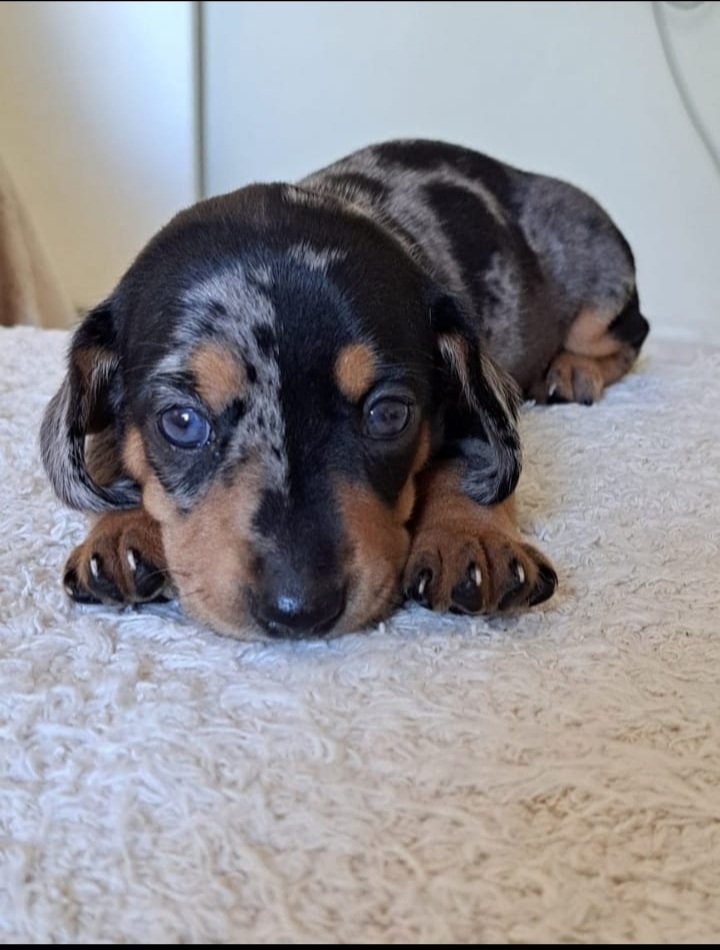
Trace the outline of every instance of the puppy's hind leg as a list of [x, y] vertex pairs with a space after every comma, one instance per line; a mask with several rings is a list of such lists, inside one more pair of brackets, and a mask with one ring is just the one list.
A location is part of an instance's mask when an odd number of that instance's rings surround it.
[[637, 292], [633, 291], [631, 298], [619, 313], [600, 308], [586, 307], [581, 310], [570, 326], [562, 349], [553, 359], [543, 376], [528, 388], [528, 396], [541, 403], [564, 402], [578, 402], [589, 405], [597, 401], [606, 387], [627, 373], [635, 361], [649, 328], [648, 321], [640, 314]]

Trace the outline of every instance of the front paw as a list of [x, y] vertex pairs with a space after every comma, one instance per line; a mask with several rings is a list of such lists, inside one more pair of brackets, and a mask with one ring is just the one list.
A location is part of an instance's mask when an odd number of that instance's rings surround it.
[[166, 567], [159, 525], [141, 509], [110, 513], [99, 518], [87, 538], [70, 554], [64, 569], [63, 582], [68, 595], [78, 603], [99, 603], [119, 605], [165, 600], [172, 594], [169, 576]]
[[404, 577], [405, 596], [433, 610], [467, 614], [490, 614], [535, 606], [550, 598], [557, 587], [557, 574], [547, 559], [536, 549], [514, 537], [480, 524], [475, 532], [469, 525], [461, 531], [439, 527], [421, 532], [413, 541]]

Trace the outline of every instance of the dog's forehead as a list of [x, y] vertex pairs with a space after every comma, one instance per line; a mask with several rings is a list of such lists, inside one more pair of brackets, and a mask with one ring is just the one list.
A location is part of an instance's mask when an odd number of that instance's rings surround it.
[[[326, 471], [351, 464], [337, 446], [350, 436], [336, 432], [338, 413], [347, 402], [358, 404], [386, 373], [417, 372], [417, 362], [409, 319], [404, 320], [405, 329], [388, 332], [387, 305], [391, 299], [365, 287], [358, 290], [355, 269], [348, 267], [347, 252], [331, 245], [298, 241], [264, 255], [236, 257], [167, 293], [165, 337], [144, 387], [156, 407], [178, 405], [200, 398], [215, 421], [217, 471], [229, 485], [251, 458], [261, 466], [266, 488], [288, 497], [294, 485], [307, 480], [307, 468]], [[385, 319], [375, 327], [378, 311]], [[318, 456], [318, 444], [327, 448]]]
[[251, 456], [262, 459], [267, 484], [285, 493], [289, 482], [288, 424], [298, 427], [296, 407], [287, 404], [301, 402], [304, 412], [313, 413], [313, 425], [322, 424], [324, 397], [319, 391], [319, 379], [335, 380], [333, 369], [339, 346], [348, 329], [341, 331], [342, 292], [334, 293], [327, 275], [330, 268], [344, 259], [344, 251], [297, 242], [268, 260], [234, 261], [182, 289], [172, 309], [168, 341], [151, 374], [150, 385], [156, 399], [168, 403], [175, 400], [177, 388], [189, 385], [217, 417], [227, 410], [233, 417], [233, 432], [223, 450], [223, 469], [228, 472]]
[[157, 362], [155, 371], [159, 376], [186, 372], [198, 349], [214, 348], [243, 365], [252, 384], [257, 376], [258, 393], [276, 392], [290, 381], [297, 385], [308, 379], [314, 389], [319, 376], [332, 373], [339, 351], [349, 345], [372, 341], [373, 348], [381, 351], [386, 330], [361, 299], [366, 289], [356, 287], [344, 264], [349, 254], [343, 248], [300, 241], [266, 256], [248, 260], [237, 259], [184, 287], [169, 309], [174, 316], [169, 326], [170, 344]]

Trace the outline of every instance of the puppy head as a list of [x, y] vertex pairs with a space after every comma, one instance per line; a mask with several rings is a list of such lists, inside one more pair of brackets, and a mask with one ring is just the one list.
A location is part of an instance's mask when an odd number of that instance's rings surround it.
[[[505, 385], [483, 359], [455, 305], [440, 293], [402, 247], [369, 220], [300, 189], [260, 185], [199, 204], [178, 216], [146, 247], [107, 302], [91, 312], [74, 336], [66, 379], [47, 410], [42, 432], [43, 459], [54, 487], [66, 505], [93, 511], [142, 504], [160, 524], [168, 566], [186, 612], [221, 632], [237, 636], [300, 636], [356, 629], [385, 615], [399, 603], [400, 580], [409, 549], [409, 525], [415, 504], [414, 478], [442, 441], [475, 458], [484, 500], [498, 500], [515, 485], [506, 456], [513, 409]], [[94, 459], [86, 448], [94, 442], [115, 447], [114, 457]]]

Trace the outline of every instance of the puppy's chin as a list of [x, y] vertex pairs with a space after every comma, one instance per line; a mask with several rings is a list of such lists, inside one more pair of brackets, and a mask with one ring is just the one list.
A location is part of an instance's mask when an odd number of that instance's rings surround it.
[[355, 546], [349, 552], [345, 571], [338, 565], [338, 576], [346, 576], [342, 610], [330, 626], [318, 629], [267, 624], [258, 621], [258, 611], [250, 608], [259, 601], [254, 580], [250, 580], [244, 543], [236, 543], [233, 555], [228, 548], [218, 552], [215, 563], [193, 564], [188, 549], [174, 549], [168, 560], [168, 566], [182, 607], [187, 616], [221, 634], [245, 641], [312, 640], [333, 638], [345, 634], [363, 631], [387, 617], [402, 602], [401, 578], [409, 550], [409, 534], [404, 527], [386, 525], [384, 533], [385, 548], [374, 543], [370, 549]]
[[179, 602], [184, 612], [188, 618], [209, 629], [216, 633], [242, 641], [257, 642], [277, 641], [277, 637], [271, 636], [254, 621], [249, 611], [241, 608], [233, 609], [230, 604], [217, 610], [218, 605], [209, 605], [204, 603], [195, 595], [190, 592], [185, 596], [179, 591]]
[[[250, 606], [257, 598], [255, 591], [245, 586], [240, 574], [230, 584], [208, 590], [208, 584], [186, 572], [180, 564], [175, 567], [175, 587], [181, 606], [188, 617], [221, 634], [245, 641], [311, 640], [330, 639], [344, 634], [361, 632], [381, 621], [402, 604], [401, 573], [407, 557], [409, 542], [407, 531], [398, 532], [396, 552], [400, 555], [399, 560], [367, 555], [364, 562], [368, 569], [349, 576], [345, 588], [345, 602], [341, 613], [329, 627], [320, 629], [298, 627], [294, 628], [261, 624]], [[361, 559], [354, 556], [355, 564]], [[172, 561], [169, 566], [172, 575]]]
[[186, 595], [178, 591], [180, 605], [188, 617], [219, 634], [243, 641], [277, 642], [281, 640], [327, 640], [346, 634], [360, 632], [382, 620], [400, 605], [401, 600], [399, 583], [394, 571], [387, 574], [387, 582], [380, 591], [374, 593], [360, 586], [350, 592], [347, 608], [330, 629], [321, 631], [299, 629], [282, 632], [269, 632], [258, 623], [246, 607], [232, 604], [208, 604], [190, 590]]

